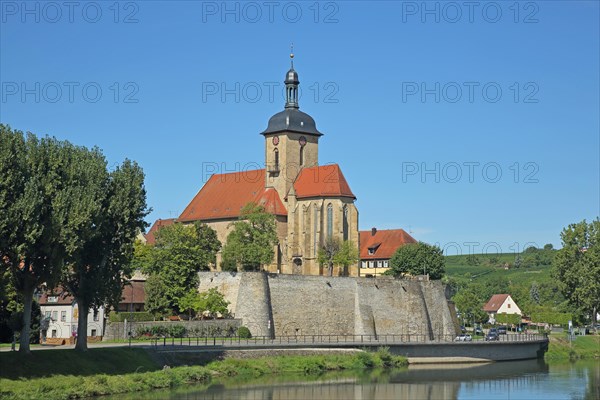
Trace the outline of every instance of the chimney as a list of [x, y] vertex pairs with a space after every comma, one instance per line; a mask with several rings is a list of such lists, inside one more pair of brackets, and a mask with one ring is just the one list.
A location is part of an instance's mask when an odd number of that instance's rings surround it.
[[372, 237], [373, 235], [374, 237], [377, 232], [377, 230], [374, 226], [371, 230]]

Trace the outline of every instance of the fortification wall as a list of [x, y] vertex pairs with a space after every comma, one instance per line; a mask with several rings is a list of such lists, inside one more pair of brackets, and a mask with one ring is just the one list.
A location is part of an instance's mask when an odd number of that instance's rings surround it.
[[455, 334], [456, 330], [444, 292], [444, 286], [438, 281], [425, 282], [405, 280], [290, 275], [286, 274], [202, 272], [200, 276], [200, 290], [204, 291], [216, 286], [231, 304], [230, 309], [255, 336], [314, 335], [379, 335], [402, 334], [426, 334], [433, 338], [443, 335]]

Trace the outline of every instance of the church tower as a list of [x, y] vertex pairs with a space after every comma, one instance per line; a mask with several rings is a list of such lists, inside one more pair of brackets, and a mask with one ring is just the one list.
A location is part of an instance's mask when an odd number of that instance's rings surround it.
[[276, 190], [282, 198], [286, 197], [294, 182], [303, 168], [318, 166], [318, 140], [323, 134], [317, 130], [315, 121], [311, 116], [299, 110], [299, 83], [298, 74], [293, 68], [293, 53], [290, 54], [291, 68], [286, 74], [285, 83], [286, 102], [284, 110], [272, 116], [269, 121], [267, 129], [261, 133], [265, 138], [265, 163], [266, 167], [265, 180], [265, 186]]

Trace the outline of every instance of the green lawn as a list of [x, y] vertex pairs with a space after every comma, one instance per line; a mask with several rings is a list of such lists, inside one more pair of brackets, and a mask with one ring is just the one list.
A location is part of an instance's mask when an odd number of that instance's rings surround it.
[[568, 360], [596, 358], [600, 358], [600, 335], [595, 335], [577, 336], [571, 343], [566, 334], [562, 333], [560, 334], [553, 334], [549, 336], [550, 340], [549, 349], [545, 356], [545, 360]]
[[22, 377], [44, 377], [54, 375], [87, 375], [102, 374], [113, 375], [137, 372], [153, 371], [161, 368], [149, 355], [144, 349], [128, 348], [102, 348], [100, 349], [91, 349], [84, 353], [77, 352], [72, 349], [58, 349], [33, 351], [28, 355], [24, 355], [17, 352], [0, 352], [0, 378], [16, 379]]

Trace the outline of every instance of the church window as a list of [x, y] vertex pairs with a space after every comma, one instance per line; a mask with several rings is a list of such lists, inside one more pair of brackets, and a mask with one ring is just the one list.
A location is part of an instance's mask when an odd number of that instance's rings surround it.
[[314, 210], [313, 227], [313, 256], [316, 257], [317, 255], [319, 242], [318, 244], [318, 208], [315, 204]]
[[331, 239], [333, 235], [333, 207], [331, 203], [327, 207], [327, 235], [328, 239]]
[[278, 168], [279, 164], [279, 152], [277, 148], [275, 149], [274, 150], [274, 163], [276, 168]]
[[348, 222], [348, 208], [345, 204], [343, 210], [343, 240], [346, 241], [348, 240], [349, 231]]
[[304, 146], [302, 146], [300, 147], [299, 160], [299, 165], [302, 167], [304, 164]]

